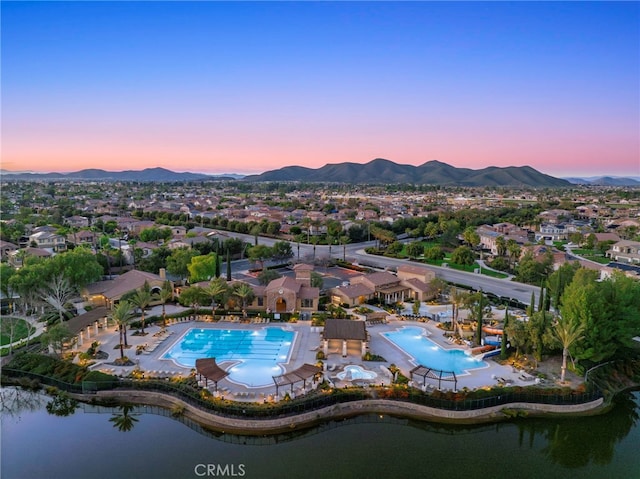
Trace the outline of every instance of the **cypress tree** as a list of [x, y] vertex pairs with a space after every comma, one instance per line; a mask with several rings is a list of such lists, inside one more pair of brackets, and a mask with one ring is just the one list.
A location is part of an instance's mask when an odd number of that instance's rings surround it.
[[543, 311], [544, 309], [545, 287], [541, 287], [540, 292], [538, 304], [538, 311]]
[[503, 333], [501, 341], [501, 349], [500, 356], [502, 360], [506, 359], [508, 355], [507, 346], [508, 337], [507, 336], [507, 329], [509, 317], [508, 304], [507, 304], [505, 312], [505, 317], [503, 327]]
[[531, 317], [535, 311], [535, 293], [533, 290], [531, 294], [530, 304], [527, 311], [528, 316]]
[[220, 255], [216, 253], [216, 258], [215, 273], [215, 277], [218, 278], [220, 277], [221, 273], [221, 260]]
[[477, 322], [476, 341], [479, 346], [481, 343], [482, 336], [483, 314], [483, 294], [481, 290], [479, 293], [480, 294], [478, 307]]
[[231, 275], [231, 264], [230, 251], [231, 250], [227, 249], [226, 260], [227, 280], [229, 282], [232, 280]]

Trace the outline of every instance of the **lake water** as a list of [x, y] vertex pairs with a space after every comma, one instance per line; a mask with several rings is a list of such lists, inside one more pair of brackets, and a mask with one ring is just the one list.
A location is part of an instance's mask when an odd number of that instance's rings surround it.
[[3, 401], [1, 479], [25, 479], [124, 478], [177, 479], [202, 477], [289, 478], [465, 478], [553, 479], [558, 478], [640, 478], [640, 391], [619, 396], [614, 409], [605, 415], [579, 418], [522, 419], [498, 424], [471, 426], [453, 426], [371, 415], [327, 424], [317, 428], [285, 435], [253, 438], [208, 432], [194, 424], [187, 425], [173, 418], [159, 415], [160, 410], [142, 406], [126, 412], [119, 408], [78, 407], [71, 416], [61, 417], [50, 414], [44, 409], [49, 397], [36, 401], [25, 392], [19, 402]]

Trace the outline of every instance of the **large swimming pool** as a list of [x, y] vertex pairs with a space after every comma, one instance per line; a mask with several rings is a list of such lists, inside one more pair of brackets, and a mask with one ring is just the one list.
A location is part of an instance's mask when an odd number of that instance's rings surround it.
[[417, 364], [439, 370], [444, 371], [452, 371], [457, 375], [473, 369], [488, 367], [486, 362], [475, 358], [458, 349], [447, 350], [443, 349], [426, 337], [424, 329], [417, 327], [404, 327], [395, 331], [387, 332], [381, 334], [412, 357]]
[[225, 361], [236, 361], [237, 363], [228, 369], [229, 374], [228, 379], [251, 387], [273, 385], [272, 377], [282, 374], [283, 370], [280, 365], [288, 361], [296, 332], [277, 327], [268, 327], [257, 330], [231, 329], [208, 329], [192, 328], [166, 352], [162, 359], [171, 359], [183, 366], [194, 368], [196, 359], [203, 358], [215, 358], [217, 363]]

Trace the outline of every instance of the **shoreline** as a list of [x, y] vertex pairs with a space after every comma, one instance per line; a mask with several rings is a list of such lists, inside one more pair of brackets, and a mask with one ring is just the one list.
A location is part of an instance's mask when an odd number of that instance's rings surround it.
[[606, 401], [602, 398], [586, 403], [574, 405], [557, 405], [519, 402], [466, 411], [454, 411], [434, 408], [407, 402], [382, 399], [369, 399], [340, 403], [293, 416], [271, 419], [257, 419], [220, 416], [195, 407], [172, 395], [153, 391], [100, 391], [96, 394], [69, 393], [69, 396], [79, 401], [91, 404], [110, 403], [158, 406], [169, 410], [174, 407], [184, 408], [179, 415], [192, 420], [203, 426], [225, 433], [249, 436], [269, 435], [311, 428], [325, 422], [366, 414], [378, 414], [417, 420], [453, 424], [478, 424], [504, 421], [516, 417], [587, 416], [605, 413], [611, 407], [611, 401]]

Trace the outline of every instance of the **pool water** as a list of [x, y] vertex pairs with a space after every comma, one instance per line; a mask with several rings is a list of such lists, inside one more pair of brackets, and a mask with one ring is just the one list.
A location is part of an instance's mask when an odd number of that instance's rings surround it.
[[366, 370], [359, 366], [355, 365], [345, 366], [344, 370], [336, 375], [340, 380], [344, 380], [345, 378], [348, 380], [356, 380], [363, 379], [370, 380], [374, 379], [378, 376], [374, 371]]
[[192, 328], [161, 357], [165, 359], [171, 359], [183, 366], [194, 368], [196, 359], [203, 358], [215, 358], [218, 364], [224, 361], [237, 361], [237, 363], [228, 369], [229, 375], [226, 379], [252, 387], [273, 385], [273, 376], [277, 376], [283, 373], [283, 368], [279, 365], [288, 361], [295, 334], [295, 332], [276, 327], [269, 327], [258, 330], [230, 329], [208, 329]]
[[447, 350], [443, 349], [425, 336], [425, 332], [422, 328], [416, 327], [404, 327], [398, 330], [381, 334], [412, 357], [417, 364], [439, 370], [444, 371], [452, 371], [456, 374], [460, 374], [472, 369], [488, 367], [486, 362], [475, 358], [458, 349]]

